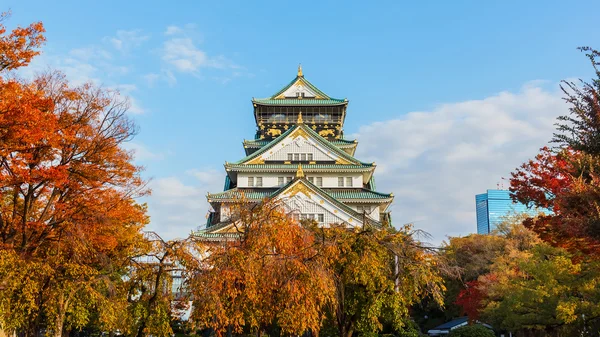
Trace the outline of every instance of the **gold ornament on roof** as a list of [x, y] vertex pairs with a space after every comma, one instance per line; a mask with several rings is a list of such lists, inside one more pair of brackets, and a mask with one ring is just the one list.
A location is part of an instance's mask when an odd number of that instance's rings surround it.
[[274, 137], [278, 136], [282, 134], [281, 130], [274, 128], [272, 128], [268, 130], [267, 134], [273, 137]]
[[333, 136], [335, 135], [335, 131], [332, 129], [326, 129], [328, 130], [323, 130], [319, 131], [319, 135], [323, 137], [329, 136]]
[[299, 64], [298, 69], [298, 71], [297, 76], [299, 77], [303, 77], [302, 67], [301, 64]]
[[304, 178], [304, 172], [303, 172], [301, 164], [298, 164], [298, 168], [296, 173], [296, 177], [299, 178]]
[[297, 124], [303, 124], [302, 112], [300, 111], [298, 115]]

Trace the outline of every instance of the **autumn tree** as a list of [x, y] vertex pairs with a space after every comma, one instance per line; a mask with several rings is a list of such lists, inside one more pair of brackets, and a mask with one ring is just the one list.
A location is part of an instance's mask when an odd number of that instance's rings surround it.
[[540, 218], [527, 220], [525, 224], [539, 234], [541, 238], [555, 246], [565, 248], [573, 252], [596, 256], [600, 255], [600, 179], [598, 175], [600, 171], [600, 106], [598, 100], [600, 93], [600, 73], [598, 68], [600, 53], [588, 47], [580, 48], [590, 60], [596, 76], [591, 82], [580, 81], [579, 85], [573, 82], [563, 81], [561, 87], [565, 95], [565, 101], [569, 104], [570, 114], [558, 117], [557, 131], [552, 140], [560, 146], [552, 150], [543, 147], [540, 154], [517, 169], [511, 175], [511, 187], [515, 200], [533, 206], [552, 209], [553, 213]]
[[561, 248], [553, 247], [546, 243], [540, 243], [526, 251], [513, 251], [509, 254], [497, 258], [490, 273], [479, 277], [479, 291], [484, 293], [482, 315], [485, 320], [497, 328], [532, 336], [540, 335], [549, 336], [558, 336], [562, 333], [575, 333], [579, 336], [585, 325], [596, 324], [600, 317], [600, 293], [598, 285], [600, 281], [600, 269], [597, 262], [576, 261], [571, 254]]
[[291, 218], [276, 202], [268, 201], [253, 205], [240, 200], [233, 209], [231, 217], [234, 221], [228, 234], [230, 241], [210, 244], [200, 243], [198, 251], [204, 250], [205, 259], [201, 268], [189, 284], [194, 298], [193, 312], [191, 318], [198, 326], [212, 328], [220, 335], [229, 330], [235, 333], [250, 332], [257, 334], [266, 329], [275, 326], [285, 334], [301, 334], [306, 331], [318, 332], [324, 317], [324, 306], [334, 300], [334, 287], [330, 273], [319, 249], [320, 244], [313, 233]]
[[376, 333], [382, 331], [385, 325], [391, 326], [394, 331], [401, 331], [410, 318], [409, 313], [411, 306], [425, 297], [432, 297], [435, 302], [442, 306], [443, 294], [445, 289], [440, 271], [440, 261], [437, 255], [414, 238], [410, 225], [398, 231], [390, 227], [354, 229], [339, 225], [332, 225], [326, 228], [315, 228], [325, 246], [325, 252], [335, 283], [335, 301], [331, 302], [331, 311], [339, 337], [349, 337], [356, 333]]
[[[19, 331], [27, 335], [36, 335], [42, 327], [56, 336], [61, 336], [69, 329], [84, 326], [89, 322], [93, 313], [104, 309], [113, 310], [111, 298], [114, 294], [114, 284], [121, 282], [130, 262], [130, 256], [136, 254], [143, 239], [139, 230], [147, 223], [145, 206], [138, 204], [134, 199], [146, 193], [144, 182], [139, 177], [140, 168], [132, 164], [132, 155], [121, 146], [135, 135], [136, 127], [126, 114], [129, 103], [116, 92], [96, 87], [90, 84], [72, 87], [61, 73], [50, 72], [36, 76], [31, 82], [8, 77], [7, 71], [24, 66], [39, 52], [38, 48], [44, 40], [41, 22], [25, 28], [17, 28], [6, 36], [4, 26], [0, 26], [0, 247], [0, 324], [6, 331]], [[107, 312], [98, 315], [107, 319], [118, 312]]]

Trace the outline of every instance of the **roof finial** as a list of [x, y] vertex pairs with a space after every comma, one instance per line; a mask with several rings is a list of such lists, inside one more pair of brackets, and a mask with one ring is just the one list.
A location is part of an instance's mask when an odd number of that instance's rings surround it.
[[297, 122], [297, 124], [303, 124], [302, 112], [300, 110], [299, 112]]
[[298, 72], [297, 76], [299, 77], [303, 77], [302, 67], [300, 63], [298, 67]]
[[304, 172], [303, 172], [301, 164], [298, 164], [298, 168], [296, 174], [296, 178], [304, 178]]

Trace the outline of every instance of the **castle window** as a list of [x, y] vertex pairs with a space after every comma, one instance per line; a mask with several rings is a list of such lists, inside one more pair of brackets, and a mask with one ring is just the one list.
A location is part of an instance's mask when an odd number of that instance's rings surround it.
[[284, 177], [278, 177], [278, 186], [283, 186], [284, 184]]
[[318, 221], [319, 223], [323, 223], [324, 221], [324, 214], [317, 214], [318, 216]]
[[254, 187], [254, 177], [248, 177], [248, 186], [250, 187]]
[[262, 187], [263, 185], [263, 178], [261, 177], [257, 177], [256, 180], [256, 186], [258, 187]]
[[292, 181], [292, 177], [286, 177], [286, 183], [290, 183]]
[[338, 177], [338, 187], [344, 187], [344, 177]]
[[313, 159], [313, 155], [314, 154], [311, 153], [307, 154], [308, 159], [307, 157], [308, 162], [309, 161], [312, 161]]
[[323, 178], [321, 177], [317, 177], [316, 182], [316, 186], [321, 187], [323, 186]]
[[346, 180], [346, 186], [348, 187], [352, 187], [353, 183], [352, 185], [352, 177], [347, 177]]
[[293, 155], [292, 153], [288, 153], [287, 155], [288, 159], [288, 161], [293, 161]]
[[308, 177], [309, 182], [314, 184], [314, 177], [310, 176], [312, 177]]
[[300, 155], [299, 153], [295, 153], [294, 156], [294, 161], [299, 161], [300, 159]]
[[306, 154], [304, 153], [301, 154], [301, 159], [302, 161], [306, 161]]

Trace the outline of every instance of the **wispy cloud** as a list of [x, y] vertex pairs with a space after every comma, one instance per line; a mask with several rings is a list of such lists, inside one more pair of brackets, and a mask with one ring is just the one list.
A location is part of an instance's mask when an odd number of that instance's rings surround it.
[[115, 49], [121, 52], [126, 53], [137, 47], [141, 46], [143, 42], [147, 41], [151, 36], [143, 34], [141, 30], [137, 29], [133, 30], [118, 30], [115, 36], [109, 37], [105, 37], [103, 40], [111, 45]]
[[201, 40], [193, 24], [189, 24], [182, 26], [178, 26], [172, 25], [167, 27], [164, 33], [168, 38], [164, 41], [161, 55], [162, 59], [168, 67], [178, 72], [199, 75], [201, 70], [214, 69], [224, 71], [228, 70], [231, 72], [223, 76], [223, 74], [217, 76], [211, 76], [211, 78], [228, 78], [235, 77], [233, 73], [240, 74], [241, 67], [236, 64], [223, 55], [211, 55], [205, 50], [199, 47]]
[[220, 191], [225, 177], [223, 172], [211, 168], [202, 170], [191, 170], [180, 176], [171, 176], [153, 180], [150, 184], [152, 195], [148, 199], [149, 210], [151, 221], [147, 229], [155, 231], [165, 238], [170, 239], [184, 236], [204, 225], [209, 207], [205, 197], [208, 192]]
[[378, 190], [394, 193], [393, 218], [396, 224], [414, 222], [416, 227], [428, 231], [439, 243], [446, 235], [463, 235], [476, 231], [475, 206], [475, 195], [489, 189], [493, 189], [519, 165], [536, 154], [539, 148], [547, 144], [553, 134], [555, 118], [568, 112], [557, 89], [547, 90], [541, 86], [542, 82], [527, 83], [519, 92], [505, 92], [480, 100], [444, 104], [431, 111], [412, 112], [394, 119], [361, 127], [356, 135], [360, 142], [357, 151], [357, 157], [366, 161], [375, 161], [378, 166], [376, 173]]
[[236, 65], [223, 56], [209, 57], [206, 52], [198, 48], [192, 40], [191, 38], [173, 38], [165, 41], [163, 49], [163, 60], [174, 67], [178, 71], [196, 73], [202, 68], [215, 68], [219, 69], [234, 68], [238, 68]]

